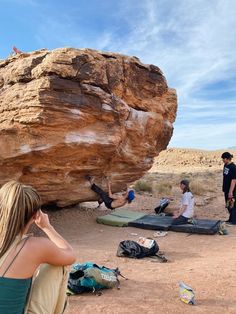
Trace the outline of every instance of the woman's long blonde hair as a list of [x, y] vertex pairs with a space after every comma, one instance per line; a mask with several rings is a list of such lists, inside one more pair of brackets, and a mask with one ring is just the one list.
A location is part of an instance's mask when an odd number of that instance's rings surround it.
[[10, 181], [2, 186], [0, 190], [0, 258], [6, 252], [14, 241], [17, 235], [22, 235], [25, 227], [35, 213], [39, 210], [41, 206], [41, 202], [40, 197], [36, 190], [30, 186], [23, 185], [22, 183], [15, 181]]

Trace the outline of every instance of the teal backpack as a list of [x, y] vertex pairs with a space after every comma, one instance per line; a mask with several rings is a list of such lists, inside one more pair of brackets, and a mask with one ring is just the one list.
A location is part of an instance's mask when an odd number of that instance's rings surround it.
[[119, 290], [119, 283], [118, 275], [122, 276], [118, 268], [114, 269], [111, 269], [104, 266], [99, 266], [91, 262], [88, 262], [83, 264], [74, 264], [71, 271], [69, 275], [68, 286], [68, 294], [80, 294], [84, 292], [96, 291], [102, 289], [117, 287]]

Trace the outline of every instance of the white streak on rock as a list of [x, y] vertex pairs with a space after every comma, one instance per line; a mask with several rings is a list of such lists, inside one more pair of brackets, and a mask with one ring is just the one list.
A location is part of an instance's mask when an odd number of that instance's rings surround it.
[[29, 145], [24, 145], [20, 147], [20, 151], [24, 154], [28, 153], [32, 151]]
[[109, 111], [113, 111], [113, 108], [109, 105], [105, 103], [102, 104], [102, 109]]
[[32, 149], [34, 151], [38, 151], [45, 150], [51, 147], [53, 145], [47, 144], [45, 145], [37, 146]]
[[106, 134], [97, 134], [93, 132], [89, 131], [85, 133], [73, 133], [67, 134], [65, 138], [65, 141], [68, 145], [69, 143], [88, 144], [109, 144], [113, 141], [113, 137], [106, 136], [108, 135]]
[[33, 147], [28, 146], [30, 145], [24, 145], [20, 147], [20, 149], [21, 153], [25, 154], [29, 153], [33, 151], [38, 151], [45, 150], [51, 147], [53, 145], [47, 144], [45, 145], [40, 145]]
[[73, 114], [80, 115], [81, 115], [81, 111], [78, 109], [70, 109], [70, 110]]

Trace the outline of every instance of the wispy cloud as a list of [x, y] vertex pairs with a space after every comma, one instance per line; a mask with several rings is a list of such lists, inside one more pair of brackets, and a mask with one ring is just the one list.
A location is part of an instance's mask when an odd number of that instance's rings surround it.
[[[51, 0], [46, 1], [32, 0], [2, 0], [6, 3], [15, 3], [24, 8], [37, 8], [30, 14], [31, 18], [38, 21], [34, 25], [34, 45], [51, 49], [62, 46], [83, 47], [112, 51], [139, 57], [143, 62], [155, 64], [161, 68], [165, 75], [170, 86], [177, 89], [179, 105], [174, 134], [171, 145], [190, 147], [217, 147], [226, 145], [231, 146], [235, 145], [232, 134], [236, 134], [236, 123], [231, 123], [236, 115], [236, 38], [234, 30], [236, 29], [236, 2], [232, 0], [175, 0], [122, 0], [118, 1], [106, 0], [101, 2], [97, 0], [85, 1], [68, 0], [68, 2]], [[216, 135], [218, 140], [213, 140]]]
[[[236, 3], [228, 0], [205, 1], [150, 1], [143, 1], [143, 18], [136, 27], [137, 21], [130, 21], [133, 25], [133, 30], [129, 35], [124, 46], [119, 45], [118, 50], [137, 55], [146, 62], [157, 64], [164, 72], [170, 84], [177, 89], [179, 101], [179, 111], [176, 129], [172, 143], [181, 146], [186, 146], [217, 147], [227, 145], [227, 141], [233, 145], [234, 138], [233, 136], [236, 132], [236, 123], [231, 123], [236, 114], [236, 85], [229, 82], [236, 79], [236, 38], [232, 30], [236, 28]], [[185, 132], [181, 132], [181, 123], [185, 129], [186, 119], [192, 127], [186, 140]], [[218, 81], [222, 82], [214, 88], [206, 88]], [[228, 87], [223, 83], [228, 81]], [[203, 118], [205, 124], [201, 124]], [[229, 102], [227, 96], [231, 98]]]

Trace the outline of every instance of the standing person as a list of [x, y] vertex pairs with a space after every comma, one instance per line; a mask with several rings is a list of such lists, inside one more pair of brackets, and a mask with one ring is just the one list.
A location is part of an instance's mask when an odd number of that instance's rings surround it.
[[192, 218], [193, 218], [194, 212], [194, 198], [192, 193], [191, 193], [188, 180], [182, 180], [180, 183], [180, 190], [181, 188], [183, 195], [182, 193], [180, 208], [178, 211], [174, 212], [172, 225], [179, 225], [188, 223], [189, 219]]
[[128, 185], [126, 191], [124, 194], [120, 195], [113, 194], [111, 190], [111, 185], [109, 180], [107, 180], [107, 184], [108, 192], [103, 191], [103, 190], [94, 183], [94, 178], [87, 176], [86, 178], [89, 180], [91, 187], [92, 190], [99, 195], [99, 199], [98, 201], [99, 205], [103, 203], [104, 201], [104, 203], [107, 208], [112, 210], [116, 208], [124, 206], [127, 203], [131, 203], [135, 197], [134, 190], [128, 190]]
[[224, 164], [223, 173], [223, 184], [222, 189], [224, 193], [226, 207], [228, 210], [229, 214], [229, 218], [226, 222], [233, 224], [236, 224], [236, 206], [235, 202], [236, 194], [236, 166], [232, 161], [233, 155], [228, 152], [224, 152], [221, 156], [222, 160]]
[[[29, 186], [24, 185], [16, 181], [10, 181], [1, 187], [0, 192], [0, 296], [0, 313], [5, 314], [18, 314], [27, 313], [62, 314], [65, 307], [68, 272], [63, 266], [71, 265], [75, 260], [75, 252], [67, 241], [60, 235], [56, 231], [50, 223], [48, 215], [43, 213], [40, 209], [41, 203], [40, 197], [36, 190]], [[48, 237], [36, 237], [27, 235], [29, 227], [35, 223]], [[32, 278], [37, 269], [38, 272], [34, 279]]]

